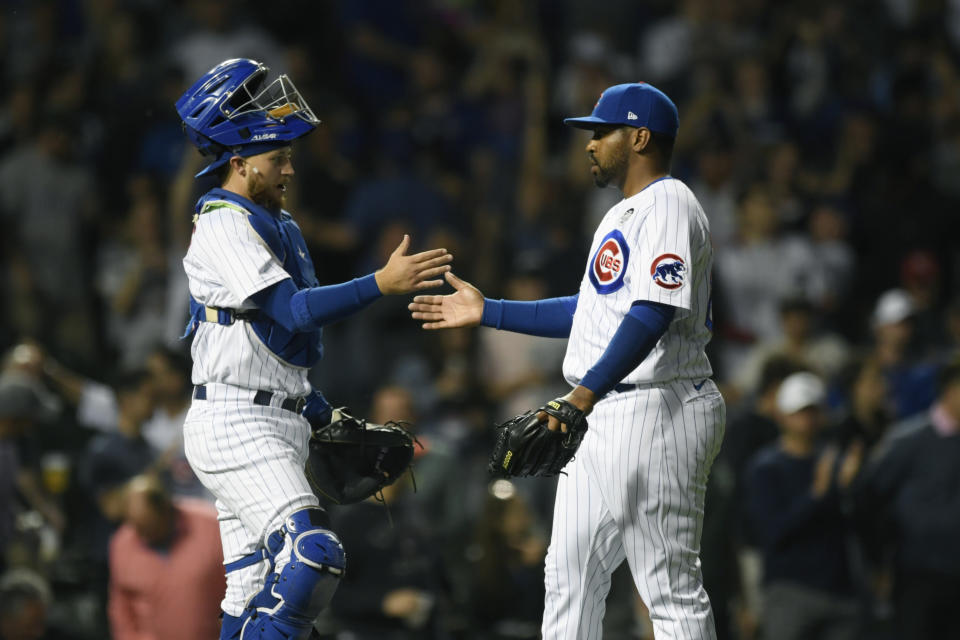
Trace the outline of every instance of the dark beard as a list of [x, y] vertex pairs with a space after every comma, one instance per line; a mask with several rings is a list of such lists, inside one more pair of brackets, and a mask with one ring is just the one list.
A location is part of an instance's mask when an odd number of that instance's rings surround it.
[[622, 185], [626, 170], [628, 159], [628, 154], [625, 149], [621, 154], [610, 159], [610, 163], [606, 166], [597, 163], [597, 172], [594, 176], [594, 182], [597, 187], [604, 188], [612, 182], [618, 185]]
[[610, 177], [603, 169], [598, 167], [598, 171], [594, 177], [594, 182], [596, 187], [601, 188], [605, 188], [609, 183]]

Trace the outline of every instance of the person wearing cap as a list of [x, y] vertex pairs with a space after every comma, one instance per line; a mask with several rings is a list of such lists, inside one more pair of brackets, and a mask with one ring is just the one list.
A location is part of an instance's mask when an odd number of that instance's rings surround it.
[[780, 640], [800, 640], [806, 638], [841, 640], [855, 638], [858, 622], [858, 608], [855, 597], [855, 584], [847, 546], [849, 527], [842, 509], [842, 498], [858, 472], [863, 453], [863, 446], [855, 442], [842, 454], [833, 446], [819, 447], [818, 436], [825, 425], [824, 406], [826, 391], [823, 381], [811, 372], [801, 371], [784, 378], [776, 395], [777, 418], [780, 434], [778, 441], [761, 450], [749, 463], [745, 481], [745, 514], [749, 528], [755, 535], [763, 557], [763, 580], [761, 621], [762, 637]]
[[304, 473], [312, 427], [329, 423], [332, 408], [307, 378], [322, 356], [321, 327], [359, 311], [384, 295], [410, 293], [443, 284], [437, 277], [448, 270], [452, 256], [443, 248], [408, 255], [412, 240], [406, 234], [380, 270], [350, 281], [321, 287], [300, 228], [285, 208], [286, 192], [295, 176], [292, 143], [311, 132], [320, 123], [290, 78], [283, 73], [268, 83], [269, 67], [252, 59], [232, 59], [222, 62], [194, 82], [175, 104], [187, 138], [210, 162], [197, 176], [217, 183], [196, 202], [192, 239], [183, 261], [189, 284], [191, 317], [184, 338], [191, 336], [193, 398], [183, 427], [185, 456], [200, 481], [217, 498], [227, 580], [221, 639], [307, 638], [315, 618], [330, 600], [345, 569], [345, 553]]
[[764, 364], [773, 357], [785, 357], [793, 360], [802, 368], [816, 371], [829, 380], [839, 373], [850, 357], [850, 347], [839, 335], [816, 330], [817, 310], [807, 296], [801, 294], [784, 297], [779, 304], [779, 316], [782, 335], [775, 338], [765, 338], [752, 345], [742, 365], [736, 369], [733, 382], [742, 394], [750, 394], [756, 392]]
[[893, 402], [895, 419], [904, 419], [928, 409], [934, 401], [937, 393], [937, 366], [916, 356], [912, 348], [915, 331], [914, 317], [916, 309], [910, 295], [903, 289], [895, 288], [885, 292], [878, 298], [870, 319], [873, 338], [872, 354], [880, 364], [890, 390]]
[[937, 399], [931, 409], [892, 428], [871, 455], [869, 462], [854, 486], [855, 512], [871, 558], [881, 567], [892, 559], [894, 615], [902, 640], [919, 640], [956, 635], [956, 604], [960, 595], [960, 360], [954, 360], [940, 372]]
[[[545, 561], [545, 603], [541, 632], [544, 640], [600, 638], [612, 572], [626, 560], [639, 594], [648, 607], [656, 638], [716, 639], [714, 615], [704, 586], [699, 556], [705, 492], [710, 469], [723, 437], [726, 409], [704, 350], [712, 335], [711, 273], [713, 253], [707, 216], [689, 187], [669, 174], [679, 119], [677, 108], [668, 96], [648, 83], [617, 84], [604, 90], [589, 116], [565, 119], [565, 124], [591, 132], [586, 148], [595, 185], [617, 187], [625, 198], [610, 208], [598, 226], [578, 291], [568, 296], [531, 301], [493, 300], [449, 272], [445, 276], [456, 292], [446, 296], [416, 296], [409, 309], [426, 330], [480, 325], [538, 336], [568, 338], [562, 373], [573, 390], [553, 402], [570, 404], [590, 417], [583, 441], [558, 481], [550, 548]], [[541, 417], [549, 430], [567, 429], [556, 417]]]

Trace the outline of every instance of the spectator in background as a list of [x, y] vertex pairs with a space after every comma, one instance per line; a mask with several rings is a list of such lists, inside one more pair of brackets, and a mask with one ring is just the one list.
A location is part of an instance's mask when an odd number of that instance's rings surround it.
[[763, 552], [763, 582], [762, 628], [764, 638], [783, 640], [814, 638], [821, 640], [854, 640], [857, 629], [858, 611], [847, 544], [847, 524], [841, 509], [841, 495], [850, 485], [859, 468], [863, 450], [860, 443], [852, 444], [841, 457], [836, 448], [819, 449], [816, 439], [824, 424], [825, 385], [815, 374], [801, 371], [785, 378], [777, 393], [778, 420], [781, 434], [777, 443], [764, 449], [751, 460], [747, 474], [746, 494], [747, 518]]
[[7, 546], [13, 537], [16, 516], [20, 509], [18, 494], [27, 500], [26, 506], [37, 510], [60, 531], [67, 525], [60, 510], [42, 491], [40, 482], [35, 470], [21, 467], [18, 440], [37, 423], [51, 418], [56, 415], [32, 386], [6, 373], [0, 376], [0, 572], [4, 568]]
[[806, 222], [806, 233], [797, 234], [792, 240], [793, 251], [799, 259], [805, 260], [809, 267], [804, 277], [804, 289], [807, 296], [814, 304], [816, 311], [825, 316], [824, 320], [831, 320], [833, 315], [841, 308], [853, 282], [856, 264], [855, 255], [847, 239], [849, 226], [846, 214], [835, 203], [821, 202], [811, 209]]
[[913, 322], [915, 308], [910, 296], [903, 289], [891, 289], [882, 294], [876, 303], [871, 319], [874, 341], [871, 355], [877, 360], [887, 381], [894, 405], [894, 419], [904, 419], [928, 408], [936, 397], [936, 365], [918, 359], [911, 349], [915, 329]]
[[435, 529], [416, 506], [419, 496], [413, 495], [411, 482], [408, 474], [382, 490], [383, 506], [373, 497], [357, 504], [334, 508], [331, 513], [332, 527], [350, 542], [350, 571], [345, 574], [331, 603], [332, 613], [347, 637], [357, 640], [410, 640], [437, 637], [441, 616], [438, 609], [443, 608], [448, 590], [442, 569], [440, 549]]
[[782, 334], [779, 338], [762, 341], [752, 348], [745, 362], [736, 373], [735, 383], [741, 393], [747, 394], [756, 390], [764, 364], [774, 357], [788, 358], [801, 367], [814, 372], [829, 381], [836, 375], [847, 362], [850, 349], [844, 340], [835, 334], [816, 331], [817, 314], [814, 306], [806, 297], [796, 296], [780, 301], [780, 315]]
[[842, 447], [858, 440], [863, 443], [866, 451], [870, 451], [883, 438], [891, 424], [893, 411], [888, 383], [877, 360], [873, 358], [867, 357], [851, 363], [840, 377], [842, 392], [845, 397], [845, 415], [838, 423], [833, 437]]
[[221, 61], [232, 56], [269, 61], [274, 73], [281, 73], [285, 70], [274, 65], [282, 60], [282, 50], [276, 43], [271, 35], [266, 32], [242, 10], [231, 10], [230, 6], [214, 0], [187, 0], [181, 17], [187, 17], [186, 21], [178, 25], [177, 34], [184, 34], [170, 45], [166, 55], [182, 70], [186, 78], [198, 78]]
[[698, 178], [691, 183], [691, 190], [695, 193], [709, 220], [711, 240], [715, 251], [723, 251], [735, 240], [736, 231], [737, 186], [734, 174], [735, 165], [733, 155], [734, 145], [722, 126], [718, 131], [697, 143], [696, 158]]
[[718, 253], [716, 261], [716, 277], [724, 302], [721, 312], [726, 321], [720, 331], [724, 342], [721, 353], [722, 370], [731, 373], [739, 370], [751, 346], [760, 340], [779, 338], [780, 332], [778, 307], [782, 296], [796, 294], [799, 288], [795, 273], [791, 273], [788, 263], [784, 259], [785, 245], [768, 191], [760, 185], [752, 185], [742, 196], [737, 211], [737, 233], [735, 243], [724, 252]]
[[68, 630], [49, 624], [49, 610], [53, 597], [50, 587], [42, 576], [25, 569], [16, 569], [0, 576], [0, 640], [74, 640], [78, 638]]
[[421, 421], [414, 405], [414, 396], [408, 389], [395, 385], [385, 385], [375, 391], [368, 418], [374, 423], [381, 424], [391, 421], [407, 422], [418, 439], [419, 445], [415, 447], [412, 476], [416, 486], [416, 496], [409, 501], [403, 500], [403, 508], [418, 514], [417, 518], [432, 521], [432, 532], [440, 544], [456, 543], [455, 536], [467, 528], [467, 523], [478, 510], [478, 505], [471, 499], [472, 487], [477, 481], [468, 473], [462, 472], [464, 461], [455, 454], [454, 443], [430, 429], [430, 423]]
[[[49, 528], [55, 539], [64, 533], [68, 524], [61, 505], [44, 487], [41, 475], [41, 456], [44, 446], [42, 429], [53, 424], [60, 413], [60, 403], [41, 383], [39, 349], [33, 345], [24, 343], [18, 345], [5, 354], [0, 372], [0, 569], [4, 565], [9, 543], [14, 532], [15, 517], [23, 510], [33, 510], [40, 514], [44, 526]], [[23, 561], [38, 562], [40, 558], [32, 557]]]
[[90, 542], [88, 549], [93, 559], [100, 563], [106, 563], [109, 539], [124, 517], [125, 484], [133, 477], [146, 471], [156, 461], [156, 455], [142, 436], [142, 425], [150, 414], [152, 406], [144, 372], [133, 372], [121, 379], [116, 389], [118, 412], [113, 431], [98, 435], [91, 439], [81, 457], [79, 466], [80, 484], [94, 501], [98, 513], [88, 521]]
[[161, 640], [177, 638], [211, 639], [218, 636], [220, 603], [226, 588], [219, 529], [215, 510], [206, 503], [186, 500], [175, 502], [160, 482], [148, 476], [137, 476], [127, 486], [123, 524], [110, 540], [110, 593], [108, 609], [113, 640]]
[[900, 282], [905, 292], [909, 295], [913, 308], [914, 335], [911, 346], [914, 351], [924, 357], [934, 356], [942, 347], [946, 338], [942, 318], [941, 289], [941, 270], [939, 262], [933, 252], [926, 250], [915, 250], [908, 253], [900, 262]]
[[148, 355], [145, 365], [153, 400], [153, 412], [143, 425], [142, 433], [156, 456], [156, 470], [163, 474], [172, 494], [176, 496], [191, 496], [213, 501], [212, 495], [205, 489], [188, 464], [184, 453], [183, 428], [186, 413], [190, 405], [192, 389], [191, 378], [192, 362], [189, 356], [167, 347], [157, 347]]
[[785, 357], [773, 357], [764, 364], [757, 388], [740, 402], [740, 410], [730, 420], [721, 450], [715, 463], [708, 483], [701, 554], [703, 560], [705, 584], [714, 586], [711, 597], [718, 623], [718, 637], [729, 631], [725, 625], [736, 614], [736, 624], [745, 640], [752, 638], [759, 622], [761, 566], [762, 560], [758, 551], [757, 534], [751, 530], [745, 516], [744, 496], [747, 483], [746, 471], [749, 461], [762, 449], [778, 438], [776, 404], [777, 393], [783, 380], [800, 369], [797, 363]]
[[0, 640], [41, 640], [46, 637], [46, 622], [47, 610], [51, 597], [50, 589], [39, 576], [14, 572], [0, 577]]
[[468, 602], [473, 611], [474, 629], [479, 632], [478, 637], [491, 640], [522, 639], [533, 640], [539, 637], [544, 592], [543, 565], [548, 541], [541, 524], [510, 481], [496, 480], [490, 484], [487, 496], [472, 544], [466, 548], [467, 561], [470, 568], [470, 596]]
[[799, 149], [794, 141], [782, 141], [770, 147], [765, 154], [765, 164], [763, 168], [765, 179], [764, 183], [770, 195], [778, 219], [785, 225], [791, 228], [798, 228], [804, 212], [799, 183], [799, 173], [801, 166]]
[[107, 336], [111, 347], [118, 355], [120, 367], [127, 369], [142, 365], [153, 345], [163, 341], [166, 324], [165, 314], [167, 266], [161, 200], [148, 175], [138, 175], [131, 178], [126, 185], [128, 208], [120, 223], [105, 225], [108, 234], [98, 252], [96, 280], [98, 291], [107, 303]]
[[882, 557], [884, 548], [892, 549], [894, 569], [894, 606], [902, 640], [925, 640], [951, 634], [955, 626], [956, 603], [960, 600], [960, 445], [960, 361], [954, 361], [941, 372], [938, 399], [931, 411], [895, 428], [883, 442], [857, 483], [856, 506], [864, 532], [876, 557]]
[[86, 243], [96, 206], [96, 191], [91, 170], [73, 158], [76, 124], [67, 115], [51, 113], [44, 116], [38, 133], [29, 145], [12, 150], [0, 162], [0, 211], [5, 229], [3, 239], [11, 270], [11, 291], [6, 306], [16, 329], [77, 357], [92, 360], [97, 344], [98, 331], [94, 324]]

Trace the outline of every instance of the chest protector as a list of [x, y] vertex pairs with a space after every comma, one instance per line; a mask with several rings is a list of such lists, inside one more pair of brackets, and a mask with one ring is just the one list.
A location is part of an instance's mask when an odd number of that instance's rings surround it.
[[[298, 290], [319, 286], [313, 264], [300, 229], [289, 213], [283, 210], [277, 215], [239, 195], [216, 187], [201, 197], [196, 206], [197, 216], [219, 207], [227, 207], [245, 213], [251, 226], [282, 264], [285, 271], [289, 274]], [[260, 310], [244, 311], [206, 307], [190, 297], [190, 319], [184, 338], [194, 334], [199, 322], [205, 321], [228, 325], [236, 321], [247, 321], [257, 336], [272, 353], [282, 360], [294, 366], [310, 368], [322, 358], [322, 331], [318, 329], [306, 332], [290, 332]]]

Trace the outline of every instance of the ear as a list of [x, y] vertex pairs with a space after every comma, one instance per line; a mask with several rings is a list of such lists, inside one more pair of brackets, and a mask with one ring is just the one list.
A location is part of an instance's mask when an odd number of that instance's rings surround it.
[[635, 153], [643, 153], [646, 149], [650, 141], [650, 130], [644, 127], [642, 127], [634, 130], [632, 141], [632, 148]]
[[231, 157], [229, 162], [233, 171], [243, 177], [246, 177], [246, 164], [245, 160], [241, 157], [236, 155]]

